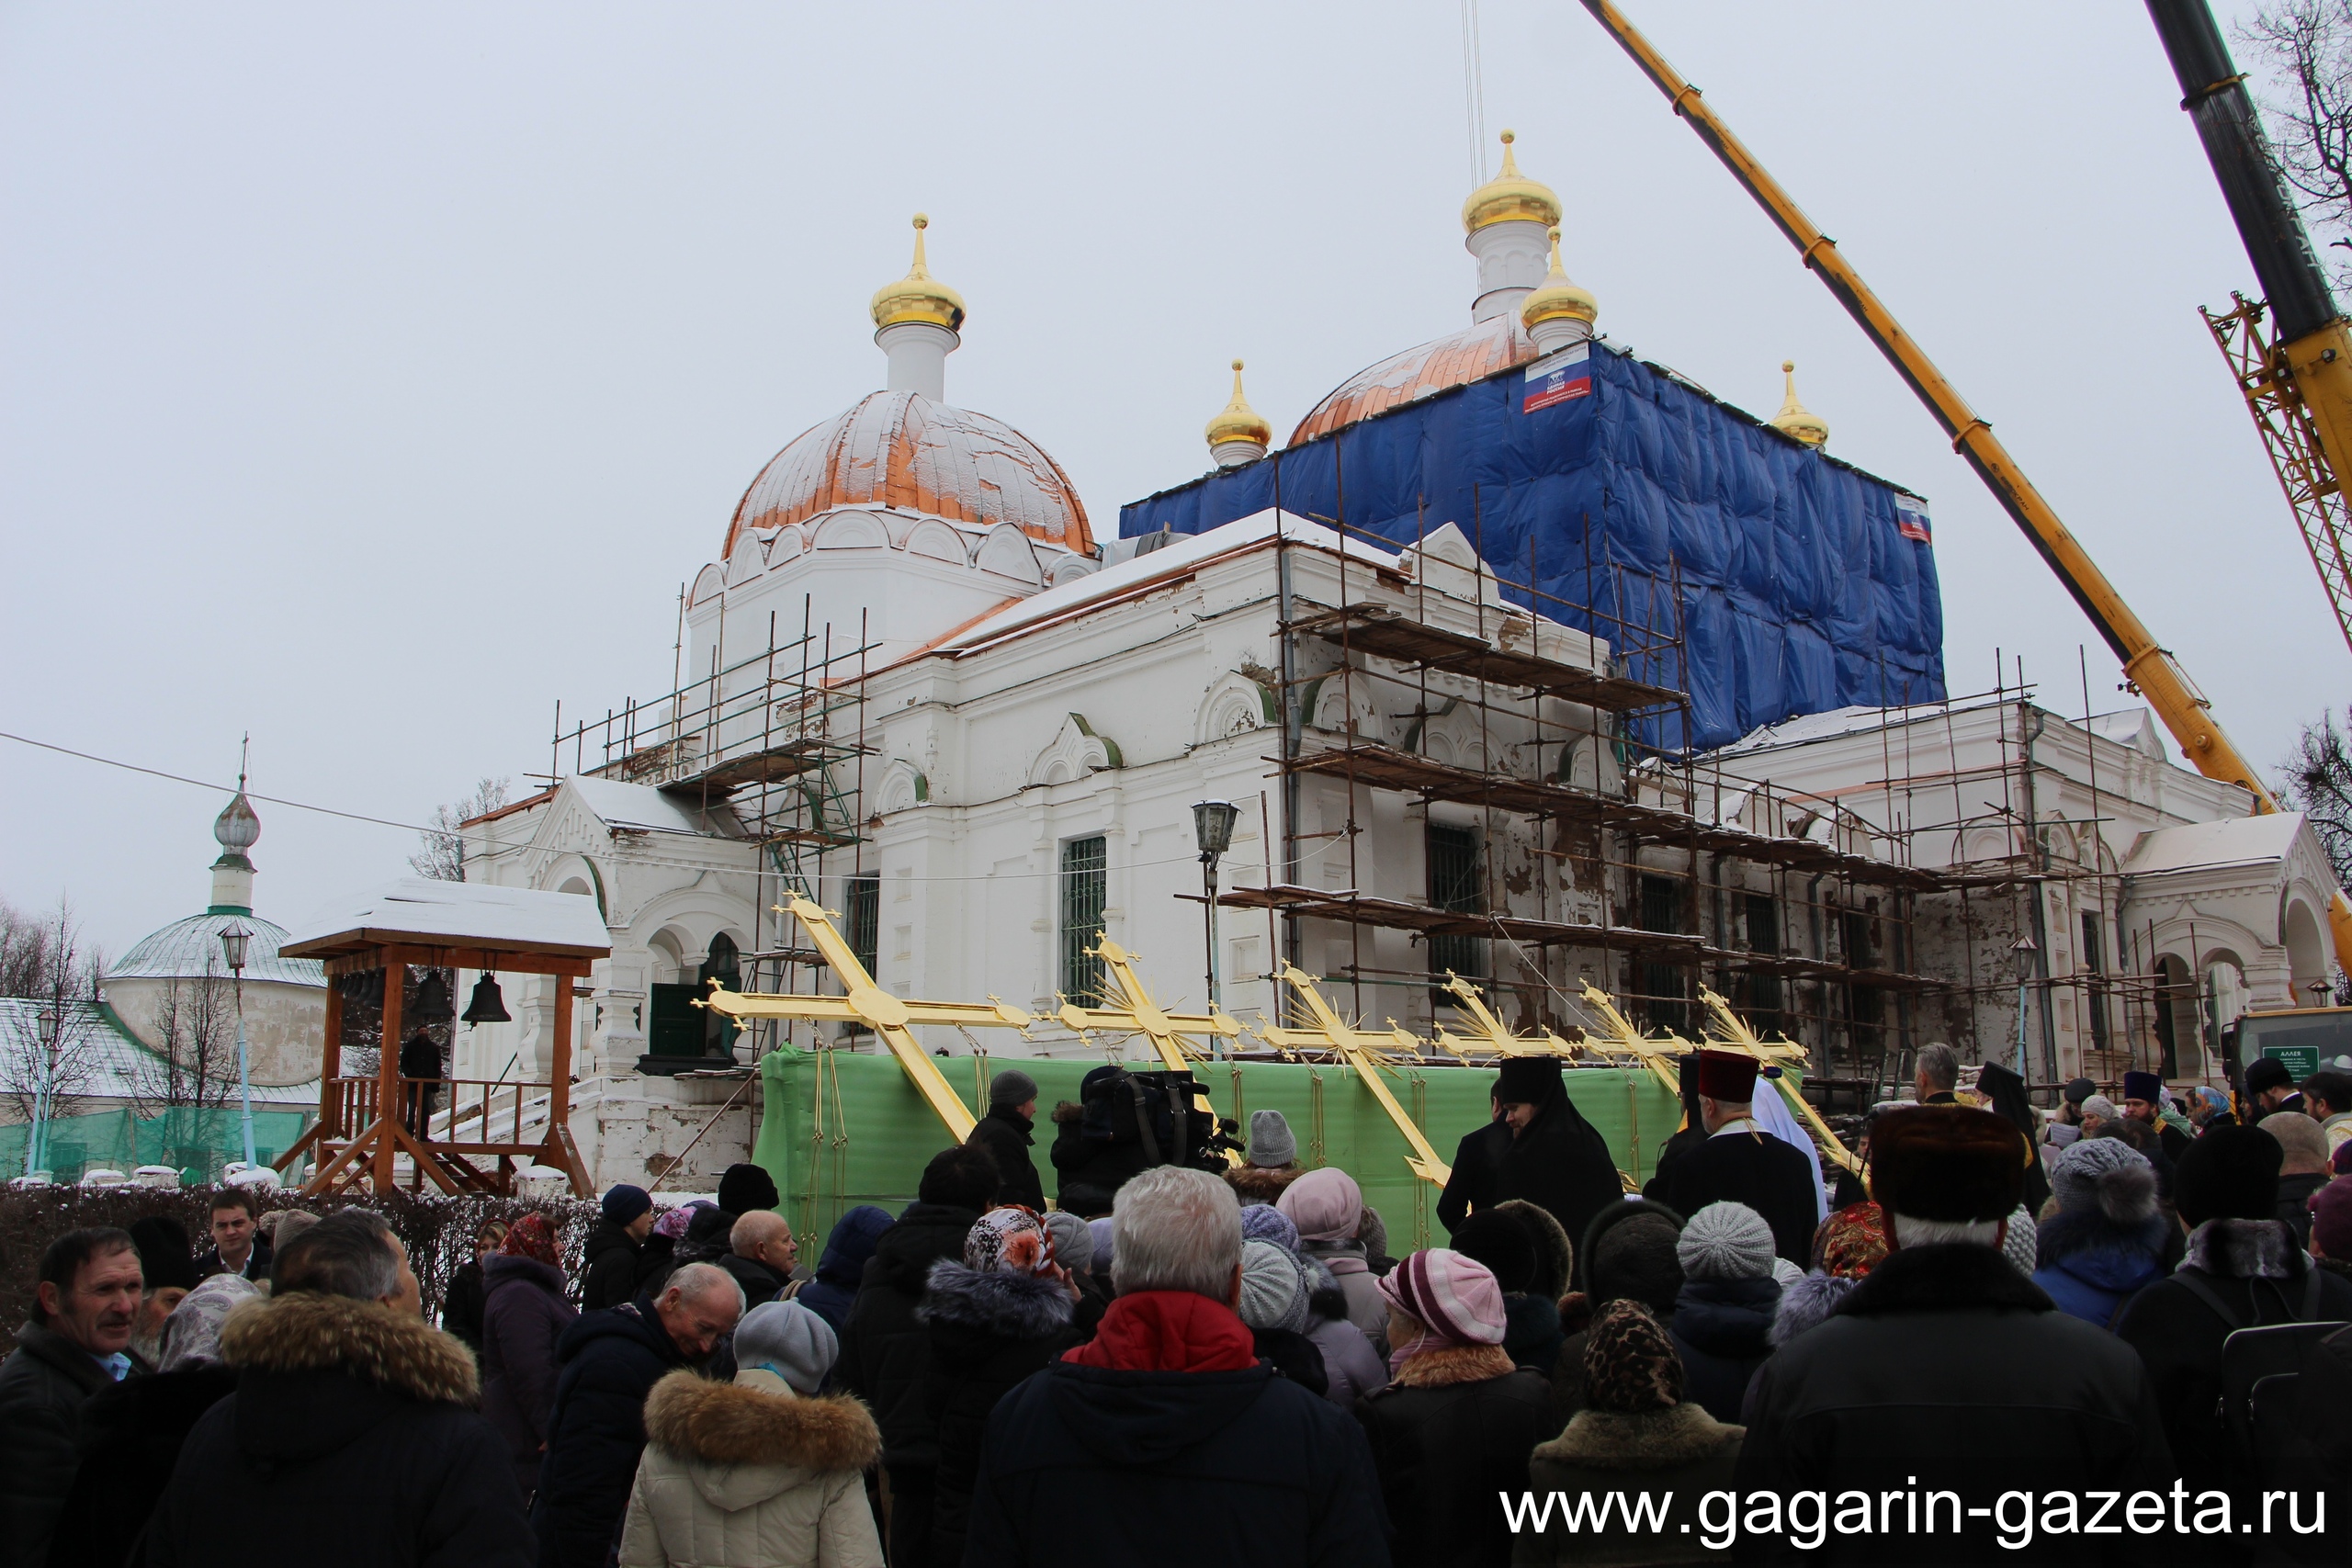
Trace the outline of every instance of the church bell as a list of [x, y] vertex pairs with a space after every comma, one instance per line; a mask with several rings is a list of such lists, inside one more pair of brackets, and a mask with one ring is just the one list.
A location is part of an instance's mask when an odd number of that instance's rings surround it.
[[473, 989], [463, 1021], [470, 1024], [511, 1021], [511, 1017], [504, 1006], [501, 988], [492, 973], [484, 971]]
[[455, 1015], [447, 984], [437, 971], [428, 971], [418, 986], [414, 1003], [407, 1011], [412, 1021], [425, 1024], [446, 1022]]

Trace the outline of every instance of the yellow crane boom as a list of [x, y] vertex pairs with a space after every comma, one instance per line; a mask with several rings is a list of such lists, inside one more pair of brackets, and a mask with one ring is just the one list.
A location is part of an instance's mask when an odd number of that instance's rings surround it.
[[[1839, 252], [1687, 81], [1609, 0], [1582, 0], [1584, 4], [1767, 214], [1934, 416], [1952, 443], [2057, 576], [2115, 654], [2127, 678], [2169, 730], [2189, 762], [2206, 776], [2239, 784], [2253, 795], [2256, 812], [2278, 811], [2278, 802], [2217, 721], [2207, 700], [2171, 651], [2161, 646], [1992, 433]], [[2352, 971], [2352, 905], [2339, 890], [2330, 910], [2337, 964]]]

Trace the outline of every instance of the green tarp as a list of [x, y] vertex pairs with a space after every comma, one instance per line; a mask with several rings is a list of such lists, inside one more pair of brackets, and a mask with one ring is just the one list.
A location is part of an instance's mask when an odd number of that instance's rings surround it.
[[[171, 1166], [208, 1181], [216, 1179], [223, 1164], [244, 1157], [240, 1109], [178, 1107], [141, 1118], [124, 1109], [53, 1119], [46, 1124], [47, 1164], [55, 1180], [71, 1182], [89, 1169], [115, 1169], [128, 1174], [141, 1166]], [[303, 1111], [255, 1111], [252, 1119], [257, 1161], [266, 1165], [299, 1138], [313, 1118]], [[0, 1126], [0, 1178], [23, 1175], [30, 1127], [27, 1123]]]
[[[912, 1200], [922, 1167], [950, 1141], [942, 1126], [888, 1055], [780, 1049], [762, 1060], [764, 1113], [753, 1156], [775, 1179], [795, 1228], [815, 1247], [846, 1208], [872, 1202], [895, 1212]], [[1436, 1190], [1410, 1175], [1405, 1162], [1409, 1147], [1352, 1069], [1342, 1066], [1250, 1062], [1200, 1064], [1194, 1068], [1220, 1115], [1237, 1119], [1246, 1134], [1249, 1111], [1271, 1108], [1283, 1112], [1296, 1138], [1302, 1165], [1340, 1167], [1355, 1177], [1386, 1224], [1393, 1253], [1444, 1240], [1435, 1217]], [[1564, 1073], [1572, 1100], [1607, 1140], [1621, 1169], [1641, 1181], [1649, 1176], [1657, 1150], [1680, 1123], [1679, 1102], [1650, 1074], [1634, 1068], [1570, 1067]], [[1493, 1070], [1473, 1066], [1386, 1069], [1385, 1086], [1448, 1163], [1461, 1137], [1487, 1122]], [[1057, 1183], [1047, 1156], [1054, 1134], [1052, 1105], [1077, 1098], [1080, 1078], [1100, 1061], [974, 1056], [943, 1060], [938, 1064], [967, 1104], [986, 1105], [986, 1080], [999, 1067], [1017, 1066], [1040, 1084], [1035, 1161], [1050, 1198]]]

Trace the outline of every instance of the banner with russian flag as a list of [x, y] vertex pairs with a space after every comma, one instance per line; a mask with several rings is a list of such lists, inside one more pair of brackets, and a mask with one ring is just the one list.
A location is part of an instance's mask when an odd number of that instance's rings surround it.
[[1590, 344], [1583, 342], [1535, 361], [1525, 370], [1521, 413], [1532, 413], [1562, 402], [1589, 396], [1591, 390]]
[[1931, 530], [1927, 502], [1922, 499], [1905, 492], [1896, 491], [1894, 495], [1898, 533], [1904, 538], [1924, 544], [1931, 544]]

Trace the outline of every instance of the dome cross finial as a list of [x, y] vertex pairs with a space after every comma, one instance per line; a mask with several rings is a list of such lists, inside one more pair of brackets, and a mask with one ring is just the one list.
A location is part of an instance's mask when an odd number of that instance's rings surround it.
[[1204, 434], [1215, 460], [1220, 468], [1237, 467], [1263, 457], [1270, 445], [1272, 433], [1270, 423], [1253, 410], [1245, 398], [1242, 378], [1244, 362], [1238, 357], [1230, 363], [1234, 378], [1231, 400], [1208, 423]]
[[1785, 386], [1784, 400], [1780, 410], [1769, 423], [1772, 428], [1809, 447], [1818, 448], [1826, 444], [1829, 429], [1826, 421], [1804, 407], [1799, 400], [1793, 380], [1794, 360], [1784, 360], [1782, 366]]
[[1590, 291], [1567, 277], [1560, 258], [1561, 230], [1555, 225], [1549, 230], [1549, 269], [1542, 284], [1526, 297], [1520, 309], [1521, 321], [1542, 354], [1592, 337], [1598, 302]]
[[870, 310], [876, 328], [875, 340], [888, 358], [888, 390], [911, 392], [935, 402], [944, 402], [944, 360], [960, 344], [959, 330], [967, 313], [961, 294], [934, 278], [928, 270], [926, 249], [927, 215], [918, 212], [913, 217], [914, 240], [910, 269], [904, 277], [885, 286], [873, 296]]

